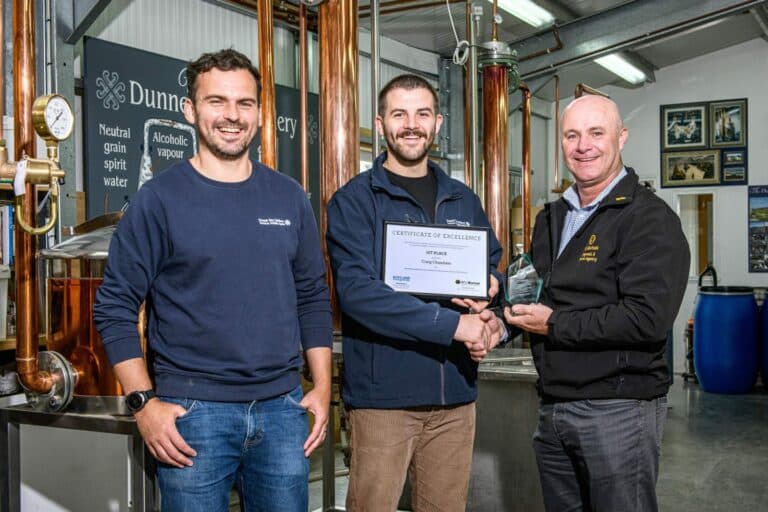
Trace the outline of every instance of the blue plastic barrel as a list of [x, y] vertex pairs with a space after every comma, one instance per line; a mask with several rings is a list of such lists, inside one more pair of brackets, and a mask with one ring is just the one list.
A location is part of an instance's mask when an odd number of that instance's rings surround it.
[[694, 313], [694, 363], [698, 379], [702, 389], [708, 392], [719, 393], [748, 393], [753, 387], [757, 377], [759, 363], [758, 356], [758, 310], [752, 288], [745, 287], [712, 286], [700, 288]]

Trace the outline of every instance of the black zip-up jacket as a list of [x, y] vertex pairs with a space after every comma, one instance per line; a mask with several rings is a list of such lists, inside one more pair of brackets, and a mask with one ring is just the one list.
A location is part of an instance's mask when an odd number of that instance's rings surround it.
[[651, 191], [638, 183], [638, 176], [628, 167], [626, 174], [569, 242], [558, 258], [557, 254], [568, 205], [562, 198], [547, 205], [537, 216], [533, 235], [531, 255], [535, 266], [545, 281], [540, 302], [552, 308], [548, 336], [532, 335], [532, 350], [539, 377], [539, 390], [544, 402], [584, 399], [613, 398], [649, 399], [666, 394], [670, 382], [667, 364], [664, 358], [667, 334], [678, 312], [688, 280], [690, 253], [678, 216]]

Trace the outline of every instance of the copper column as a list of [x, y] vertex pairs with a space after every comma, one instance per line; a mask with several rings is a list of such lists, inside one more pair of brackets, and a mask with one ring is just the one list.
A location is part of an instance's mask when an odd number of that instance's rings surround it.
[[[519, 86], [523, 97], [522, 108], [522, 129], [523, 133], [522, 152], [522, 197], [523, 247], [526, 254], [529, 250], [531, 241], [531, 216], [530, 193], [531, 178], [530, 153], [531, 100], [532, 94], [527, 85], [522, 81]], [[556, 145], [560, 142], [556, 140]]]
[[[359, 126], [357, 101], [358, 45], [357, 0], [327, 0], [319, 6], [319, 16], [320, 93], [319, 102], [320, 117], [321, 201], [321, 230], [324, 235], [327, 229], [326, 209], [331, 197], [336, 190], [356, 174], [359, 166]], [[330, 270], [328, 274], [335, 315], [335, 326], [339, 326], [339, 317]], [[330, 268], [326, 249], [326, 265]]]
[[[52, 376], [47, 372], [40, 372], [38, 366], [38, 342], [37, 267], [35, 263], [35, 238], [17, 226], [14, 231], [17, 310], [17, 348], [16, 355], [17, 371], [21, 382], [27, 389], [40, 393], [47, 393], [53, 385]], [[34, 0], [14, 0], [12, 20], [13, 26], [13, 76], [15, 128], [14, 133], [15, 161], [21, 160], [25, 154], [35, 156], [34, 134], [31, 119], [31, 112], [35, 94], [34, 39]], [[36, 225], [34, 186], [27, 182], [25, 186], [26, 199], [24, 203], [23, 211], [15, 213], [22, 216], [28, 225]]]
[[562, 193], [559, 172], [559, 163], [560, 131], [559, 127], [560, 119], [560, 109], [559, 105], [560, 97], [560, 80], [559, 75], [555, 75], [555, 94], [554, 137], [554, 189], [551, 191], [557, 193]]
[[309, 159], [308, 136], [308, 81], [307, 77], [308, 71], [307, 14], [307, 6], [301, 1], [299, 9], [299, 78], [300, 100], [300, 150], [301, 184], [305, 192], [309, 192], [310, 188], [309, 177]]
[[483, 67], [483, 131], [484, 135], [483, 160], [485, 175], [485, 209], [491, 225], [504, 251], [503, 255], [498, 267], [502, 271], [506, 270], [510, 245], [509, 206], [508, 145], [508, 68], [503, 65], [491, 65]]
[[[464, 95], [464, 179], [467, 186], [472, 187], [472, 166], [471, 149], [472, 143], [471, 126], [472, 104], [471, 89], [472, 85], [471, 74], [473, 71], [469, 62], [465, 66]], [[466, 30], [467, 36], [469, 39], [472, 26], [471, 5], [471, 0], [466, 0], [465, 10], [466, 18]]]
[[273, 169], [277, 169], [275, 111], [274, 57], [273, 52], [273, 16], [271, 0], [257, 0], [259, 68], [261, 75], [262, 92], [261, 97], [261, 162]]
[[[0, 139], [4, 139], [4, 129], [2, 121], [5, 111], [5, 66], [4, 51], [0, 51]], [[0, 45], [4, 40], [4, 1], [0, 0]]]

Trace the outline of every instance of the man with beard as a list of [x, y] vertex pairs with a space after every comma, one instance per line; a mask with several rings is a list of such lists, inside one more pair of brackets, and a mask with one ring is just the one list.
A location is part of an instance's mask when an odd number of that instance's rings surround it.
[[[402, 75], [389, 82], [379, 93], [376, 125], [379, 133], [385, 137], [388, 150], [377, 157], [372, 168], [349, 181], [333, 197], [328, 206], [327, 244], [342, 316], [344, 363], [342, 396], [349, 413], [351, 436], [351, 461], [347, 511], [394, 511], [408, 473], [412, 487], [411, 503], [417, 511], [465, 511], [475, 429], [477, 362], [498, 342], [503, 331], [497, 318], [483, 307], [488, 303], [456, 298], [449, 302], [430, 301], [393, 290], [382, 279], [384, 221], [486, 227], [490, 226], [477, 196], [463, 184], [452, 179], [428, 159], [428, 153], [442, 122], [436, 94], [428, 82], [416, 75]], [[501, 247], [491, 231], [488, 266], [493, 269], [489, 298], [497, 297], [499, 282], [495, 269], [501, 255]]]
[[[104, 280], [97, 293], [94, 318], [143, 439], [156, 460], [163, 511], [229, 511], [229, 492], [236, 486], [244, 510], [306, 512], [308, 505], [308, 456], [324, 440], [330, 396], [331, 318], [324, 262], [316, 223], [307, 197], [296, 182], [248, 158], [248, 151], [260, 125], [260, 75], [247, 57], [231, 49], [203, 55], [187, 67], [188, 95], [183, 114], [197, 128], [200, 151], [189, 160], [177, 163], [144, 185], [135, 195], [112, 240]], [[145, 364], [136, 329], [138, 309], [146, 299], [148, 343], [154, 358], [154, 386]], [[314, 388], [303, 397], [298, 371], [302, 364], [302, 349], [314, 379]], [[315, 415], [314, 427], [308, 434], [307, 411]]]

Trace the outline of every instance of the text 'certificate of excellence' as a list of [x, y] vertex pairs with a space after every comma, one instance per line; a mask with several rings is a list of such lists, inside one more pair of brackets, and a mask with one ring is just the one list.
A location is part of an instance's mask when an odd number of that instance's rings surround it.
[[486, 299], [489, 286], [489, 228], [480, 228], [388, 222], [385, 226], [383, 269], [383, 281], [395, 290], [425, 297]]

